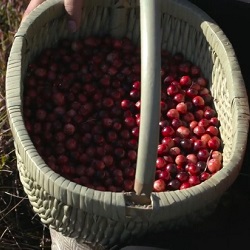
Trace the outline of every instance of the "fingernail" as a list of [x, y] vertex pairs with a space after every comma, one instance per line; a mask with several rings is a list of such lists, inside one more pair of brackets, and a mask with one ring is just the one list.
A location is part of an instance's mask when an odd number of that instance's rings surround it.
[[71, 32], [76, 32], [76, 25], [75, 21], [71, 20], [69, 20], [68, 23], [68, 27]]

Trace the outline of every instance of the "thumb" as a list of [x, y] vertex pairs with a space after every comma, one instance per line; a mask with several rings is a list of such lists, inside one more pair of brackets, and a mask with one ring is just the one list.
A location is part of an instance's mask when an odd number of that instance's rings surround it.
[[64, 3], [65, 9], [69, 16], [69, 29], [73, 32], [75, 32], [80, 26], [82, 12], [83, 2], [85, 1], [81, 0], [65, 0]]
[[35, 9], [38, 5], [39, 5], [45, 1], [46, 0], [31, 0], [28, 5], [26, 9], [23, 14], [22, 19], [23, 22], [34, 8]]

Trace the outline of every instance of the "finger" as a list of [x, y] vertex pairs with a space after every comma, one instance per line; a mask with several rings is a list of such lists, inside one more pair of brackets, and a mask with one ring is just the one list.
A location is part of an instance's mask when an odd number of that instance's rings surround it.
[[83, 3], [85, 1], [81, 0], [66, 0], [64, 1], [65, 9], [69, 16], [69, 27], [72, 32], [74, 32], [80, 27], [82, 11]]
[[31, 0], [24, 13], [22, 19], [23, 22], [34, 8], [35, 9], [38, 5], [39, 5], [45, 1], [46, 0]]

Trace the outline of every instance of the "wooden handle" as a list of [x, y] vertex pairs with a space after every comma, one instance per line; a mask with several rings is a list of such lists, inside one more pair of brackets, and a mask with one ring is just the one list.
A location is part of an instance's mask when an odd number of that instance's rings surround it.
[[144, 194], [149, 197], [150, 197], [153, 188], [153, 184], [155, 177], [155, 169], [157, 153], [157, 148], [159, 141], [159, 130], [160, 108], [161, 84], [161, 78], [160, 74], [161, 64], [161, 36], [160, 21], [161, 17], [160, 8], [160, 0], [140, 0], [140, 21], [141, 43], [141, 100], [140, 123], [139, 140], [136, 172], [135, 179], [135, 184], [134, 188], [137, 195]]

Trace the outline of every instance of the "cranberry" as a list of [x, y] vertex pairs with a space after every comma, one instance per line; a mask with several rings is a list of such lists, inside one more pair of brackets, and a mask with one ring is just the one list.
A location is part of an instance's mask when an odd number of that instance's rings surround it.
[[178, 86], [171, 84], [167, 89], [166, 91], [169, 96], [173, 96], [177, 94], [179, 91], [179, 90]]
[[177, 109], [170, 109], [167, 113], [167, 117], [171, 119], [178, 119], [180, 117], [179, 113]]
[[211, 173], [215, 173], [221, 169], [221, 161], [219, 159], [213, 158], [209, 160], [207, 164], [207, 167], [210, 172]]
[[184, 114], [187, 112], [187, 107], [186, 103], [182, 102], [180, 102], [176, 105], [176, 109], [179, 113]]
[[199, 176], [195, 175], [191, 175], [189, 178], [188, 183], [189, 181], [190, 186], [195, 186], [199, 184], [200, 184], [201, 181], [200, 180]]
[[186, 95], [189, 97], [193, 98], [198, 95], [198, 90], [194, 88], [190, 87], [190, 88], [186, 90]]
[[183, 182], [180, 187], [179, 189], [181, 190], [186, 189], [192, 186], [190, 184], [187, 180], [186, 182]]
[[208, 179], [212, 176], [210, 173], [206, 172], [202, 172], [200, 175], [200, 181], [202, 182]]
[[168, 145], [161, 143], [163, 144], [159, 144], [157, 150], [157, 154], [160, 156], [167, 154], [167, 153], [169, 149]]
[[219, 137], [215, 136], [212, 137], [212, 138], [208, 140], [207, 144], [209, 148], [217, 151], [218, 149], [219, 151], [220, 146], [220, 142], [221, 142]]
[[182, 93], [179, 93], [175, 94], [173, 98], [175, 102], [176, 101], [178, 103], [184, 102], [185, 100], [185, 95]]
[[166, 188], [168, 189], [166, 190], [175, 191], [173, 190], [178, 190], [180, 188], [181, 184], [180, 180], [176, 179], [172, 179], [174, 180], [169, 181]]
[[172, 126], [167, 126], [163, 128], [162, 127], [161, 133], [163, 137], [169, 137], [170, 135], [170, 137], [174, 135], [175, 133], [175, 131]]
[[189, 178], [189, 174], [185, 171], [183, 171], [179, 172], [176, 176], [176, 180], [177, 179], [182, 183], [183, 183], [187, 182]]
[[153, 186], [153, 191], [160, 192], [165, 191], [166, 189], [166, 184], [164, 180], [162, 179], [158, 179], [154, 181]]
[[186, 87], [191, 85], [192, 81], [190, 77], [191, 76], [185, 75], [181, 77], [180, 80], [180, 85], [185, 86]]
[[170, 173], [171, 177], [175, 177], [178, 172], [177, 165], [174, 163], [168, 163], [166, 166], [166, 170]]
[[[77, 40], [62, 40], [55, 49], [45, 49], [28, 67], [24, 86], [23, 104], [24, 124], [38, 152], [48, 165], [52, 169], [64, 177], [86, 187], [102, 191], [120, 192], [124, 191], [129, 192], [133, 191], [139, 138], [139, 129], [142, 125], [140, 113], [141, 102], [140, 97], [142, 84], [140, 77], [141, 71], [140, 48], [135, 46], [132, 41], [127, 38], [97, 37], [92, 36]], [[219, 121], [216, 111], [212, 105], [213, 98], [208, 87], [208, 80], [202, 77], [201, 69], [190, 61], [186, 60], [182, 53], [177, 53], [173, 55], [168, 51], [162, 50], [160, 115], [159, 126], [159, 138], [155, 168], [155, 177], [153, 189], [156, 192], [168, 191], [188, 188], [206, 180], [222, 168], [222, 154], [220, 150], [222, 143], [219, 131]]]
[[194, 98], [193, 96], [192, 102], [194, 105], [194, 106], [202, 108], [203, 106], [204, 108], [205, 103], [204, 99], [200, 96], [195, 96]]
[[162, 157], [158, 157], [156, 160], [156, 167], [157, 169], [161, 169], [165, 167], [167, 163], [166, 162], [164, 158]]
[[181, 138], [189, 138], [191, 134], [191, 133], [190, 129], [184, 126], [179, 126], [181, 127], [178, 127], [176, 131], [176, 135], [177, 135]]
[[198, 175], [200, 172], [200, 170], [197, 166], [197, 165], [191, 162], [190, 162], [185, 166], [185, 170], [191, 175]]
[[197, 156], [198, 160], [202, 161], [206, 161], [208, 159], [209, 155], [209, 151], [206, 149], [201, 149], [197, 152]]
[[163, 179], [166, 183], [166, 181], [170, 180], [170, 173], [166, 170], [162, 170], [157, 173], [157, 178], [159, 179]]
[[210, 119], [217, 116], [217, 114], [215, 110], [213, 109], [206, 109], [204, 112], [204, 117], [208, 119]]
[[187, 161], [187, 159], [185, 155], [181, 154], [180, 154], [176, 156], [175, 161], [176, 164], [179, 165], [183, 166]]
[[212, 136], [218, 136], [219, 132], [219, 129], [215, 126], [209, 126], [206, 130], [206, 132]]

